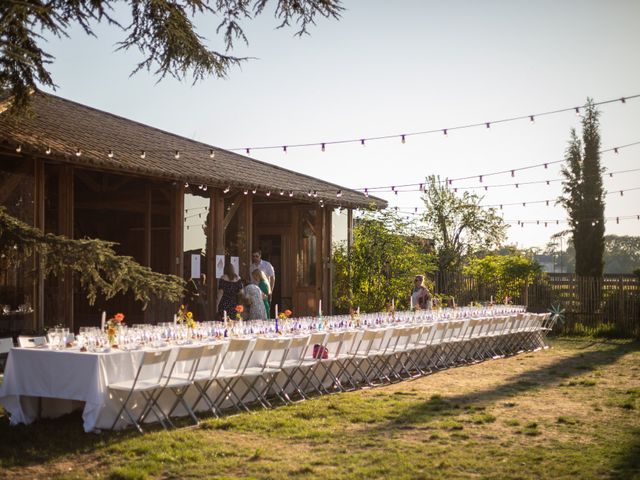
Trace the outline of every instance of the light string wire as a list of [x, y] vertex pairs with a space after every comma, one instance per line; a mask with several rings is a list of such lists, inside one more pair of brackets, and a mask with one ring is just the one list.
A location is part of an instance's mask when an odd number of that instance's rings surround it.
[[[227, 149], [231, 151], [244, 151], [248, 156], [252, 150], [268, 150], [279, 149], [286, 153], [289, 149], [295, 148], [320, 147], [323, 152], [328, 145], [333, 145], [355, 143], [359, 143], [364, 146], [367, 142], [392, 139], [397, 138], [404, 144], [408, 137], [438, 133], [446, 135], [452, 131], [481, 127], [488, 128], [492, 125], [523, 120], [527, 120], [533, 123], [537, 117], [547, 116], [567, 112], [574, 111], [579, 115], [581, 108], [585, 108], [587, 103], [577, 106], [557, 109], [533, 114], [523, 115], [482, 122], [454, 126], [452, 127], [402, 133], [335, 140], [316, 142], [271, 145], [238, 147]], [[634, 95], [621, 97], [593, 103], [594, 106], [597, 106], [619, 102], [625, 104], [628, 100], [632, 100], [640, 97], [640, 93]]]
[[[543, 167], [547, 169], [549, 165], [566, 162], [565, 158], [560, 160], [556, 160], [504, 170], [486, 173], [476, 174], [463, 177], [452, 178], [448, 178], [439, 181], [440, 184], [447, 183], [451, 186], [454, 181], [473, 179], [478, 179], [481, 183], [485, 177], [510, 173], [514, 177], [516, 172], [536, 168]], [[419, 191], [423, 190], [425, 182], [407, 184], [352, 188], [352, 190], [368, 193], [401, 192], [406, 192]], [[521, 185], [533, 183], [543, 183], [547, 180], [536, 182], [519, 182], [497, 185], [480, 185], [473, 187], [463, 186], [455, 188], [462, 189], [475, 189], [496, 187], [503, 186]], [[640, 140], [630, 143], [601, 150], [597, 153], [602, 154], [612, 152], [618, 153], [620, 150], [634, 146], [640, 145]], [[408, 191], [407, 188], [413, 188]]]

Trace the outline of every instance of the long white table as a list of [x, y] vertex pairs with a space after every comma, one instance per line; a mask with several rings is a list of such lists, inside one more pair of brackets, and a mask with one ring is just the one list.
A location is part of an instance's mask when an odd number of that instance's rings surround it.
[[[83, 352], [78, 349], [50, 350], [46, 348], [13, 348], [9, 355], [5, 371], [5, 378], [0, 388], [0, 402], [10, 415], [11, 424], [30, 424], [39, 417], [58, 417], [84, 405], [82, 414], [84, 430], [88, 432], [98, 429], [111, 428], [120, 406], [117, 400], [110, 397], [108, 385], [134, 378], [144, 350], [123, 351], [115, 349], [105, 353]], [[535, 336], [531, 330], [518, 331], [513, 325], [512, 330], [504, 333], [514, 338], [527, 339], [523, 348], [520, 340], [512, 344], [514, 349], [534, 349], [544, 345], [544, 336]], [[473, 337], [471, 328], [467, 328], [470, 337], [465, 339], [461, 328], [453, 340], [469, 342], [478, 341], [483, 337]], [[439, 346], [448, 341], [446, 327], [438, 341]], [[168, 395], [164, 400], [166, 405], [170, 405], [174, 398]], [[174, 344], [171, 348], [174, 356], [179, 347]], [[190, 398], [195, 400], [195, 389], [191, 389]], [[391, 325], [382, 327], [390, 332], [395, 326]], [[184, 410], [177, 409], [175, 415], [185, 414]], [[127, 425], [126, 421], [121, 421], [119, 428]], [[202, 401], [200, 408], [207, 408]], [[465, 324], [470, 325], [470, 321], [466, 319]], [[468, 349], [470, 356], [474, 349]]]

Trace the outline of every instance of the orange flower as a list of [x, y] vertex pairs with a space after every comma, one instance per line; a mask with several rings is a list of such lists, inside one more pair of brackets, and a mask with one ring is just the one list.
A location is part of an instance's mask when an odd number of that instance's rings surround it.
[[288, 309], [287, 309], [282, 313], [284, 313], [286, 317], [288, 317], [292, 315], [292, 311]]
[[114, 316], [114, 320], [119, 323], [121, 323], [124, 319], [125, 318], [124, 314], [120, 313], [118, 313]]
[[242, 313], [244, 310], [244, 306], [242, 305], [238, 305], [235, 307], [235, 311], [238, 313]]

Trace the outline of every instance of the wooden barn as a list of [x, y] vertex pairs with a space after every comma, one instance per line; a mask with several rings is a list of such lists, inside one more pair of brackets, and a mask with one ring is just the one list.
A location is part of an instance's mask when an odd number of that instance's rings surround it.
[[[17, 120], [7, 114], [9, 99], [0, 104], [0, 203], [10, 214], [42, 230], [75, 238], [91, 237], [117, 242], [116, 250], [161, 273], [169, 273], [200, 282], [200, 320], [214, 319], [220, 260], [236, 262], [241, 276], [248, 279], [252, 250], [261, 249], [263, 258], [271, 262], [277, 274], [272, 303], [301, 315], [315, 314], [320, 300], [328, 314], [331, 310], [331, 243], [349, 238], [354, 208], [387, 206], [382, 200], [302, 174], [257, 161], [252, 158], [192, 140], [45, 93], [33, 94], [32, 114]], [[80, 325], [97, 325], [101, 310], [126, 312], [128, 323], [153, 323], [170, 320], [177, 306], [153, 301], [146, 310], [130, 296], [122, 296], [90, 305], [70, 273], [62, 277], [44, 278], [36, 271], [36, 259], [28, 259], [18, 267], [0, 262], [0, 331], [15, 333], [61, 324], [77, 330]]]

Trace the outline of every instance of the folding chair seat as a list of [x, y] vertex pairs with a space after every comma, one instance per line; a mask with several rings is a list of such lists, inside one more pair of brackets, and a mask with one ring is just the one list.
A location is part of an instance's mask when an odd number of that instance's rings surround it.
[[232, 388], [244, 372], [251, 357], [253, 340], [249, 338], [232, 338], [229, 342], [224, 356], [221, 360], [221, 364], [214, 378], [212, 385], [216, 385], [220, 390], [217, 396], [212, 402], [218, 411], [222, 410], [226, 401], [230, 401], [236, 410], [241, 411], [242, 404], [238, 395]]
[[205, 346], [183, 346], [178, 349], [175, 360], [172, 363], [168, 374], [162, 380], [164, 383], [163, 389], [156, 395], [159, 399], [164, 391], [170, 392], [175, 396], [175, 400], [172, 406], [168, 411], [166, 415], [167, 419], [173, 427], [170, 418], [178, 405], [182, 405], [195, 423], [198, 424], [199, 420], [190, 406], [185, 400], [184, 397], [189, 388], [194, 384], [194, 380], [202, 354]]
[[504, 356], [501, 346], [504, 339], [506, 325], [508, 317], [502, 316], [488, 318], [487, 326], [484, 333], [484, 336], [486, 340], [485, 349], [485, 358], [491, 358], [496, 359]]
[[217, 376], [222, 364], [227, 343], [221, 342], [217, 342], [213, 344], [208, 344], [204, 346], [198, 366], [193, 378], [193, 383], [199, 394], [191, 407], [193, 411], [197, 411], [197, 407], [202, 399], [215, 417], [219, 417], [220, 411], [209, 394], [209, 390], [215, 382]]
[[[149, 413], [152, 413], [166, 430], [167, 426], [167, 418], [157, 404], [157, 393], [164, 388], [164, 382], [162, 381], [171, 349], [144, 352], [134, 379], [115, 383], [108, 385], [108, 389], [120, 403], [121, 406], [110, 429], [114, 430], [124, 412], [139, 432], [143, 433], [141, 424]], [[136, 416], [129, 407], [130, 401], [135, 396], [141, 396], [144, 402], [140, 413]]]
[[487, 324], [486, 319], [482, 318], [472, 318], [467, 321], [467, 326], [462, 341], [466, 344], [465, 346], [463, 360], [466, 363], [478, 362], [484, 360], [484, 346], [487, 340], [483, 337], [485, 328]]
[[[241, 381], [246, 388], [245, 392], [239, 396], [239, 400], [242, 407], [248, 410], [247, 403], [247, 397], [251, 394], [255, 395], [255, 400], [262, 405], [264, 409], [273, 407], [268, 399], [269, 393], [274, 386], [274, 393], [284, 404], [288, 403], [287, 399], [282, 395], [282, 391], [275, 382], [277, 375], [281, 373], [283, 365], [286, 359], [286, 353], [291, 342], [291, 338], [258, 338], [252, 351], [251, 358], [257, 361], [257, 366], [247, 366], [236, 381], [236, 385]], [[274, 358], [279, 359], [274, 362]], [[253, 363], [250, 359], [249, 364]]]
[[18, 340], [18, 346], [22, 348], [30, 348], [39, 346], [44, 345], [47, 343], [46, 337], [42, 336], [19, 336], [17, 340]]

